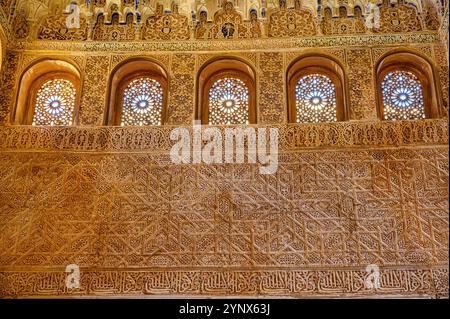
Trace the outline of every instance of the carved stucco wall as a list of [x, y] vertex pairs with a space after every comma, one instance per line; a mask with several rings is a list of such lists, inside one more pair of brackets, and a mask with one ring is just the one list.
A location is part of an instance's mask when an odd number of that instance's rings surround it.
[[[443, 98], [448, 101], [445, 48], [432, 34], [393, 37], [377, 36], [333, 40], [333, 46], [322, 39], [273, 42], [208, 43], [169, 46], [163, 43], [131, 44], [92, 44], [28, 43], [25, 48], [8, 51], [1, 77], [0, 138], [0, 297], [141, 295], [266, 296], [319, 297], [328, 296], [415, 296], [448, 297], [448, 136], [447, 119], [400, 122], [378, 121], [376, 114], [373, 68], [378, 58], [393, 48], [405, 45], [433, 59], [440, 70]], [[171, 127], [123, 128], [97, 127], [102, 124], [110, 72], [121, 62], [136, 55], [148, 56], [162, 64], [169, 71], [169, 125], [190, 125], [194, 116], [196, 75], [202, 64], [218, 55], [233, 55], [246, 61], [256, 69], [259, 125], [280, 128], [280, 164], [276, 175], [259, 175], [257, 165], [173, 165], [169, 156]], [[83, 71], [83, 88], [78, 127], [65, 128], [8, 126], [9, 115], [14, 103], [19, 75], [34, 61], [48, 55], [72, 61]], [[348, 75], [351, 121], [332, 124], [308, 125], [286, 125], [285, 69], [295, 58], [312, 49], [336, 58], [345, 66]], [[81, 267], [81, 288], [68, 290], [65, 285], [65, 266], [74, 263]], [[373, 291], [364, 285], [369, 264], [379, 265], [381, 272], [381, 288]]]
[[[280, 165], [276, 175], [260, 176], [256, 165], [172, 165], [168, 154], [171, 144], [169, 137], [170, 128], [0, 128], [0, 221], [0, 295], [4, 297], [66, 295], [194, 295], [347, 296], [376, 296], [391, 295], [440, 297], [448, 295], [448, 132], [445, 120], [408, 122], [346, 123], [297, 126], [280, 126]], [[81, 289], [65, 288], [65, 266], [73, 263], [81, 267]], [[368, 264], [378, 264], [381, 270], [381, 290], [370, 290], [364, 284]]]

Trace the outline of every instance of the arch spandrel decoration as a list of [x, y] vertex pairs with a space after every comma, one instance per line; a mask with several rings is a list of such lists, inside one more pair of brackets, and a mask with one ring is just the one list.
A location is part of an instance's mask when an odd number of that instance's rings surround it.
[[17, 39], [26, 39], [29, 37], [31, 30], [31, 24], [27, 19], [26, 12], [23, 10], [19, 10], [14, 17], [12, 22], [14, 35]]
[[424, 15], [424, 23], [427, 29], [430, 30], [438, 30], [440, 27], [440, 22], [438, 10], [435, 5], [430, 5], [432, 6], [429, 6]]

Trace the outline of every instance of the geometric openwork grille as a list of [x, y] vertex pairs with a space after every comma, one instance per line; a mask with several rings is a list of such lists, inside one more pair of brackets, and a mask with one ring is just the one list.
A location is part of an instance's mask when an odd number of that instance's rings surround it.
[[417, 76], [410, 72], [404, 71], [395, 71], [387, 74], [384, 78], [381, 84], [383, 104], [384, 120], [408, 120], [421, 119], [425, 118], [425, 113], [423, 93], [421, 84]]
[[32, 125], [45, 125], [68, 126], [72, 125], [75, 106], [76, 92], [75, 87], [71, 81], [63, 79], [53, 79], [44, 83], [40, 88], [37, 93], [35, 105], [35, 110]]
[[308, 123], [331, 122], [337, 122], [336, 95], [336, 91], [334, 83], [327, 76], [319, 74], [310, 74], [300, 78], [297, 83], [295, 89], [296, 108], [297, 116], [297, 123]]
[[241, 124], [249, 124], [249, 89], [243, 81], [237, 78], [224, 77], [218, 80], [213, 84], [209, 92], [209, 124], [214, 125]]
[[163, 92], [163, 88], [157, 80], [146, 77], [136, 79], [129, 83], [124, 91], [123, 100], [123, 105], [121, 125], [124, 126], [137, 126], [158, 125], [162, 124]]

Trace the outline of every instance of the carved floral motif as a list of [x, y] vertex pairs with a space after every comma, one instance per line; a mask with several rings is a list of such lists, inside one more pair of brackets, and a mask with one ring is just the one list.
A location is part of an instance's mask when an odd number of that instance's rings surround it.
[[173, 13], [171, 14], [165, 14], [153, 16], [147, 19], [147, 20], [142, 28], [142, 40], [186, 40], [190, 38], [189, 22], [187, 17], [183, 15]]
[[309, 10], [301, 8], [287, 9], [283, 8], [271, 14], [270, 18], [268, 36], [271, 37], [285, 37], [308, 36], [312, 36], [317, 34], [316, 25], [315, 21], [314, 16]]
[[391, 7], [392, 6], [384, 6], [380, 8], [380, 15], [381, 25], [379, 29], [374, 29], [374, 32], [390, 33], [395, 32], [405, 32], [422, 31], [422, 25], [416, 9], [411, 5], [404, 5], [402, 4]]
[[88, 27], [85, 19], [83, 18], [80, 19], [80, 28], [67, 28], [66, 16], [48, 16], [44, 21], [38, 33], [38, 39], [47, 40], [65, 40], [82, 41], [87, 40], [88, 36]]

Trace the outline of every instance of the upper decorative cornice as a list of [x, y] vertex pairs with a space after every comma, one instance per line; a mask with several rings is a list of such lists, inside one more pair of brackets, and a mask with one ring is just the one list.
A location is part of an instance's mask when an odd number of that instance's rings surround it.
[[117, 51], [125, 51], [129, 52], [138, 51], [221, 51], [256, 50], [279, 50], [297, 48], [328, 47], [337, 46], [366, 46], [387, 45], [421, 43], [431, 43], [441, 40], [437, 31], [426, 31], [422, 32], [403, 34], [381, 34], [337, 36], [319, 36], [295, 38], [277, 39], [268, 38], [260, 39], [230, 40], [221, 40], [211, 41], [199, 40], [177, 41], [160, 41], [106, 42], [91, 41], [77, 42], [42, 41], [42, 40], [29, 42], [25, 41], [19, 41], [15, 43], [14, 49], [18, 50], [45, 51], [85, 51], [94, 52]]

